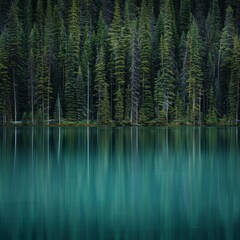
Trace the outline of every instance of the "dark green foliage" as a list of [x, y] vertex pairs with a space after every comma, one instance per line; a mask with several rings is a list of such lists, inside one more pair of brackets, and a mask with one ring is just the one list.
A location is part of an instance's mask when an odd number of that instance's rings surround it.
[[215, 103], [215, 101], [213, 87], [211, 87], [210, 91], [208, 106], [208, 111], [206, 119], [206, 123], [209, 124], [216, 124], [217, 120], [216, 101]]
[[76, 99], [75, 104], [76, 102], [76, 107], [77, 119], [80, 121], [86, 120], [86, 100], [85, 83], [83, 77], [82, 70], [80, 66], [79, 65], [78, 73], [76, 79], [76, 84], [75, 82], [76, 88]]
[[46, 47], [44, 47], [42, 57], [41, 55], [41, 60], [39, 68], [39, 75], [37, 81], [38, 81], [36, 89], [36, 95], [37, 109], [41, 110], [42, 117], [41, 117], [43, 121], [45, 120], [49, 120], [50, 114], [50, 102], [52, 98], [52, 87], [50, 75], [50, 70]]
[[221, 37], [220, 46], [220, 69], [219, 84], [218, 89], [219, 87], [218, 100], [217, 98], [218, 104], [218, 110], [222, 116], [226, 114], [227, 114], [227, 102], [226, 100], [228, 96], [228, 90], [230, 79], [231, 71], [230, 67], [233, 51], [233, 41], [235, 34], [235, 29], [233, 15], [233, 11], [230, 5], [227, 9], [226, 14], [224, 26]]
[[110, 115], [110, 105], [109, 100], [108, 85], [106, 81], [106, 69], [104, 51], [103, 47], [101, 47], [98, 56], [96, 66], [96, 80], [95, 84], [97, 96], [97, 118], [99, 123], [106, 124], [111, 120]]
[[139, 119], [139, 102], [140, 74], [140, 67], [139, 69], [140, 63], [140, 52], [138, 38], [138, 34], [136, 25], [135, 21], [132, 26], [132, 31], [131, 50], [131, 90], [129, 95], [131, 99], [130, 101], [131, 105], [130, 110], [130, 120], [132, 124], [137, 124]]
[[163, 0], [159, 1], [149, 0], [116, 0], [112, 1], [80, 0], [37, 0], [7, 1], [0, 1], [0, 122], [23, 120], [33, 124], [54, 118], [58, 124], [63, 120], [88, 122], [96, 121], [100, 124], [109, 124], [112, 120], [119, 124], [145, 124], [153, 122], [160, 124], [192, 124], [239, 123], [239, 60], [240, 6], [239, 1], [207, 0]]
[[125, 74], [125, 65], [124, 44], [124, 35], [120, 13], [120, 9], [118, 1], [116, 1], [113, 20], [109, 31], [111, 49], [113, 53], [114, 69], [114, 73], [116, 81], [116, 88], [114, 96], [115, 108], [115, 113], [114, 117], [117, 122], [119, 122], [123, 121], [124, 117], [124, 100], [123, 96], [124, 92]]
[[240, 39], [237, 37], [235, 37], [234, 40], [233, 54], [231, 64], [231, 77], [229, 85], [229, 93], [228, 97], [229, 107], [229, 119], [232, 124], [237, 124], [239, 120], [240, 97]]
[[202, 95], [202, 91], [203, 73], [201, 67], [201, 61], [202, 63], [201, 54], [201, 40], [199, 36], [199, 31], [195, 20], [193, 18], [187, 37], [188, 60], [187, 71], [187, 90], [188, 96], [187, 109], [188, 121], [194, 124], [201, 124], [202, 120], [201, 105]]
[[58, 94], [57, 99], [55, 105], [53, 114], [54, 120], [56, 123], [60, 124], [62, 122], [63, 116], [62, 106], [61, 103], [60, 97]]
[[4, 37], [4, 32], [0, 37], [0, 118], [4, 124], [5, 123], [9, 120], [9, 116], [11, 116], [11, 112], [10, 93], [10, 83], [8, 75], [8, 61], [7, 56], [6, 45]]
[[66, 118], [69, 120], [75, 120], [77, 119], [76, 106], [76, 93], [75, 74], [75, 64], [74, 47], [72, 35], [70, 34], [68, 41], [66, 55], [66, 78], [64, 95], [65, 103]]
[[150, 73], [151, 69], [151, 45], [150, 24], [147, 9], [147, 5], [145, 0], [143, 0], [141, 10], [139, 26], [140, 25], [139, 33], [140, 45], [140, 75], [141, 79], [140, 83], [141, 89], [140, 87], [141, 94], [140, 105], [139, 118], [140, 122], [145, 122], [153, 119], [154, 115], [154, 108], [152, 92]]
[[186, 34], [188, 31], [190, 23], [191, 4], [191, 0], [181, 0], [180, 7], [179, 17], [178, 21], [179, 26], [178, 27], [180, 37], [183, 32]]
[[[12, 85], [12, 93], [13, 97], [12, 100], [14, 115], [14, 121], [17, 121], [18, 117], [18, 112], [20, 105], [18, 101], [19, 99], [19, 94], [20, 82], [25, 80], [24, 79], [22, 75], [21, 76], [23, 70], [22, 67], [23, 56], [22, 55], [22, 48], [21, 50], [22, 44], [22, 27], [19, 21], [18, 14], [19, 14], [19, 10], [15, 2], [13, 2], [9, 10], [8, 15], [8, 19], [6, 25], [6, 36], [7, 42], [6, 40], [7, 45], [6, 46], [8, 53], [8, 59], [9, 77], [11, 81]], [[22, 91], [21, 94], [23, 93]]]

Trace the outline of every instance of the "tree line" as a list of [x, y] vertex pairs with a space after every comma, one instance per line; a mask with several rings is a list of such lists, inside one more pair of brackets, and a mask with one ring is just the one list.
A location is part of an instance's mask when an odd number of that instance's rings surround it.
[[3, 124], [14, 121], [26, 121], [33, 124], [40, 123], [47, 123], [51, 120], [73, 122], [108, 124], [150, 124], [238, 124], [240, 116], [240, 2], [236, 0], [131, 0], [100, 1], [92, 0], [37, 0], [19, 0], [12, 1], [0, 0], [0, 119]]

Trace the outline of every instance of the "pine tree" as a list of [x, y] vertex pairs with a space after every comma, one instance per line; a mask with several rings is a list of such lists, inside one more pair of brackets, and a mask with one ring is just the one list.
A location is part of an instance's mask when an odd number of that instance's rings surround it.
[[201, 124], [202, 122], [201, 106], [202, 94], [203, 73], [201, 67], [201, 40], [199, 36], [199, 33], [197, 25], [195, 19], [193, 19], [187, 36], [187, 46], [189, 54], [188, 53], [188, 57], [187, 76], [188, 74], [187, 82], [188, 86], [187, 87], [188, 97], [187, 110], [188, 118], [191, 123], [196, 124], [196, 123]]
[[118, 122], [122, 122], [124, 118], [124, 100], [123, 96], [124, 92], [125, 76], [125, 72], [124, 51], [124, 38], [122, 25], [120, 13], [120, 9], [119, 5], [118, 0], [115, 3], [114, 15], [113, 20], [110, 27], [109, 32], [110, 41], [111, 49], [113, 53], [114, 65], [114, 73], [116, 81], [115, 98], [114, 96], [115, 108], [115, 120]]
[[39, 79], [41, 74], [41, 70], [38, 68], [40, 65], [41, 61], [40, 50], [39, 35], [38, 30], [36, 26], [36, 24], [35, 23], [33, 27], [32, 27], [29, 39], [29, 44], [28, 61], [28, 72], [27, 76], [28, 80], [28, 93], [30, 101], [30, 107], [29, 105], [30, 110], [31, 118], [32, 125], [35, 121], [35, 117], [34, 113], [36, 109], [36, 105], [35, 107], [36, 102], [35, 98], [37, 79]]
[[161, 67], [155, 85], [155, 100], [157, 107], [156, 114], [157, 112], [157, 119], [162, 118], [162, 116], [160, 117], [160, 113], [164, 113], [165, 121], [168, 124], [171, 119], [171, 114], [173, 115], [174, 110], [173, 109], [175, 97], [174, 88], [174, 78], [173, 65], [170, 48], [166, 38], [165, 40], [162, 35], [161, 40]]
[[217, 120], [216, 101], [215, 103], [214, 91], [212, 86], [210, 90], [210, 95], [208, 97], [209, 102], [208, 103], [208, 110], [206, 118], [206, 123], [209, 124], [216, 124]]
[[47, 3], [46, 15], [45, 19], [44, 32], [44, 43], [47, 49], [48, 60], [50, 69], [50, 74], [52, 70], [53, 69], [51, 69], [54, 64], [53, 62], [55, 59], [55, 47], [57, 46], [54, 46], [54, 20], [52, 10], [51, 0], [48, 0]]
[[217, 96], [218, 110], [222, 116], [226, 114], [227, 112], [227, 101], [224, 101], [227, 99], [228, 93], [228, 88], [230, 80], [230, 65], [232, 57], [233, 51], [233, 41], [235, 34], [235, 29], [233, 15], [233, 11], [230, 5], [227, 9], [226, 14], [224, 26], [221, 37], [220, 46], [220, 63], [221, 61], [220, 70], [220, 76], [219, 81], [220, 81], [217, 86]]
[[73, 70], [76, 76], [78, 72], [78, 68], [80, 59], [80, 27], [79, 8], [77, 4], [76, 0], [71, 0], [71, 4], [68, 16], [68, 28], [69, 36], [70, 34], [72, 39], [71, 43], [72, 41], [74, 63]]
[[229, 94], [228, 98], [229, 106], [229, 119], [232, 124], [237, 124], [239, 120], [240, 99], [240, 38], [238, 37], [234, 37], [234, 41], [233, 54], [231, 64], [231, 77], [229, 87]]
[[44, 122], [46, 119], [49, 124], [50, 114], [50, 102], [52, 98], [52, 86], [50, 76], [50, 71], [47, 53], [47, 50], [46, 45], [43, 50], [43, 54], [41, 56], [41, 62], [39, 67], [40, 73], [36, 89], [36, 100], [38, 108], [40, 111], [42, 115], [42, 121]]
[[34, 111], [35, 93], [35, 86], [36, 82], [35, 75], [35, 61], [34, 50], [31, 48], [29, 52], [28, 66], [29, 68], [29, 91], [30, 99], [31, 115], [31, 119], [32, 125], [34, 122]]
[[186, 34], [188, 32], [190, 24], [191, 5], [191, 0], [181, 0], [180, 6], [179, 19], [179, 28], [178, 26], [179, 31], [179, 35], [180, 37], [183, 33], [184, 32]]
[[8, 58], [9, 75], [12, 83], [13, 98], [14, 116], [14, 121], [18, 121], [18, 106], [19, 108], [18, 98], [19, 90], [18, 92], [20, 78], [22, 69], [21, 68], [21, 58], [22, 60], [21, 51], [21, 42], [22, 30], [21, 25], [19, 21], [18, 14], [18, 10], [19, 12], [17, 5], [13, 2], [8, 13], [8, 20], [6, 26], [6, 36], [8, 40], [7, 42]]
[[78, 73], [76, 80], [76, 101], [75, 101], [77, 117], [78, 121], [81, 121], [86, 120], [86, 97], [85, 84], [85, 80], [84, 82], [81, 66], [79, 66]]
[[36, 22], [36, 26], [38, 30], [39, 34], [39, 41], [41, 52], [43, 51], [44, 39], [44, 15], [43, 2], [42, 0], [38, 0], [37, 2], [36, 11], [36, 18], [35, 16]]
[[143, 0], [141, 9], [140, 20], [139, 26], [140, 26], [139, 32], [140, 46], [140, 72], [141, 80], [140, 84], [141, 88], [141, 97], [140, 104], [139, 119], [141, 122], [145, 122], [153, 119], [154, 115], [154, 108], [152, 92], [152, 83], [150, 78], [151, 68], [151, 46], [150, 25], [147, 11], [147, 7], [146, 0]]
[[74, 48], [72, 35], [70, 34], [68, 41], [66, 53], [66, 79], [64, 93], [65, 104], [66, 118], [71, 121], [75, 121], [77, 118], [75, 101], [76, 99], [76, 94], [75, 75], [75, 71], [74, 73], [75, 65], [75, 61]]
[[55, 61], [55, 77], [56, 78], [52, 79], [53, 86], [55, 90], [55, 94], [62, 93], [63, 93], [63, 91], [66, 79], [66, 57], [67, 37], [66, 30], [64, 20], [61, 16], [57, 6], [55, 6], [54, 9], [54, 25], [53, 29], [54, 31], [53, 33], [54, 39]]
[[174, 37], [174, 28], [175, 30], [173, 19], [173, 13], [171, 7], [171, 1], [166, 1], [164, 8], [164, 16], [163, 20], [164, 24], [163, 36], [161, 36], [160, 47], [160, 69], [155, 85], [155, 96], [156, 108], [157, 120], [162, 119], [163, 116], [159, 116], [164, 113], [165, 121], [167, 123], [173, 119], [174, 108], [175, 94], [175, 75], [174, 71], [175, 67], [175, 59], [174, 48], [175, 44]]
[[99, 123], [107, 124], [111, 119], [110, 114], [110, 107], [108, 89], [108, 85], [106, 81], [106, 71], [104, 51], [103, 47], [101, 47], [99, 52], [98, 54], [96, 66], [96, 73], [95, 86], [97, 94], [97, 119]]
[[4, 34], [3, 32], [0, 36], [0, 115], [3, 123], [5, 124], [9, 120], [9, 109], [11, 112], [10, 94], [11, 88], [9, 79], [8, 74], [8, 61], [6, 47], [6, 43], [4, 38]]
[[139, 102], [140, 74], [140, 67], [139, 69], [140, 63], [140, 54], [138, 38], [138, 34], [137, 30], [136, 21], [132, 23], [132, 31], [131, 50], [131, 70], [130, 68], [131, 74], [131, 94], [130, 92], [131, 100], [131, 109], [130, 118], [131, 124], [138, 124], [139, 112]]
[[60, 97], [58, 93], [57, 98], [57, 100], [56, 101], [54, 110], [53, 114], [55, 122], [56, 122], [60, 125], [62, 121], [63, 117], [63, 113]]
[[210, 6], [210, 8], [208, 16], [206, 22], [207, 44], [206, 53], [208, 53], [207, 58], [207, 67], [206, 65], [207, 70], [206, 75], [206, 93], [208, 97], [210, 94], [209, 92], [213, 84], [217, 84], [218, 73], [219, 55], [219, 48], [221, 33], [221, 22], [219, 4], [218, 0], [212, 0]]
[[184, 111], [182, 99], [179, 93], [178, 93], [176, 97], [175, 110], [174, 108], [175, 116], [174, 122], [178, 124], [183, 124], [185, 120], [184, 117]]
[[124, 51], [125, 71], [125, 87], [124, 85], [125, 91], [124, 97], [125, 109], [125, 120], [129, 122], [131, 117], [131, 93], [130, 95], [131, 89], [131, 73], [130, 69], [131, 63], [131, 37], [130, 16], [129, 8], [130, 4], [128, 0], [125, 4], [124, 24], [123, 30], [124, 44]]
[[186, 106], [187, 92], [186, 88], [187, 84], [187, 66], [188, 50], [186, 44], [186, 36], [184, 32], [183, 32], [180, 39], [179, 52], [179, 60], [180, 72], [179, 81], [177, 85], [178, 91], [179, 89], [180, 96], [182, 100], [183, 106], [183, 110], [185, 114]]

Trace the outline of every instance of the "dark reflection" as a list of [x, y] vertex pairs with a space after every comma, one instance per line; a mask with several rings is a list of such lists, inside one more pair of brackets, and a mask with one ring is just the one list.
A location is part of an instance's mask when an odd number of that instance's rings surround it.
[[0, 239], [185, 239], [240, 239], [240, 140], [238, 128], [196, 128], [190, 127], [168, 128], [103, 128], [0, 128]]

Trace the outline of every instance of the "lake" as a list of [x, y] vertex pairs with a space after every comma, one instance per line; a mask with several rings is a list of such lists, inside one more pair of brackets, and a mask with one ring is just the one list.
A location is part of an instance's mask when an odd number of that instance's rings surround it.
[[138, 127], [95, 128], [67, 127], [60, 128], [56, 127], [45, 128], [37, 127], [21, 127], [17, 128], [0, 128], [0, 239], [115, 239], [240, 239], [240, 128], [234, 127], [148, 127], [144, 128]]

